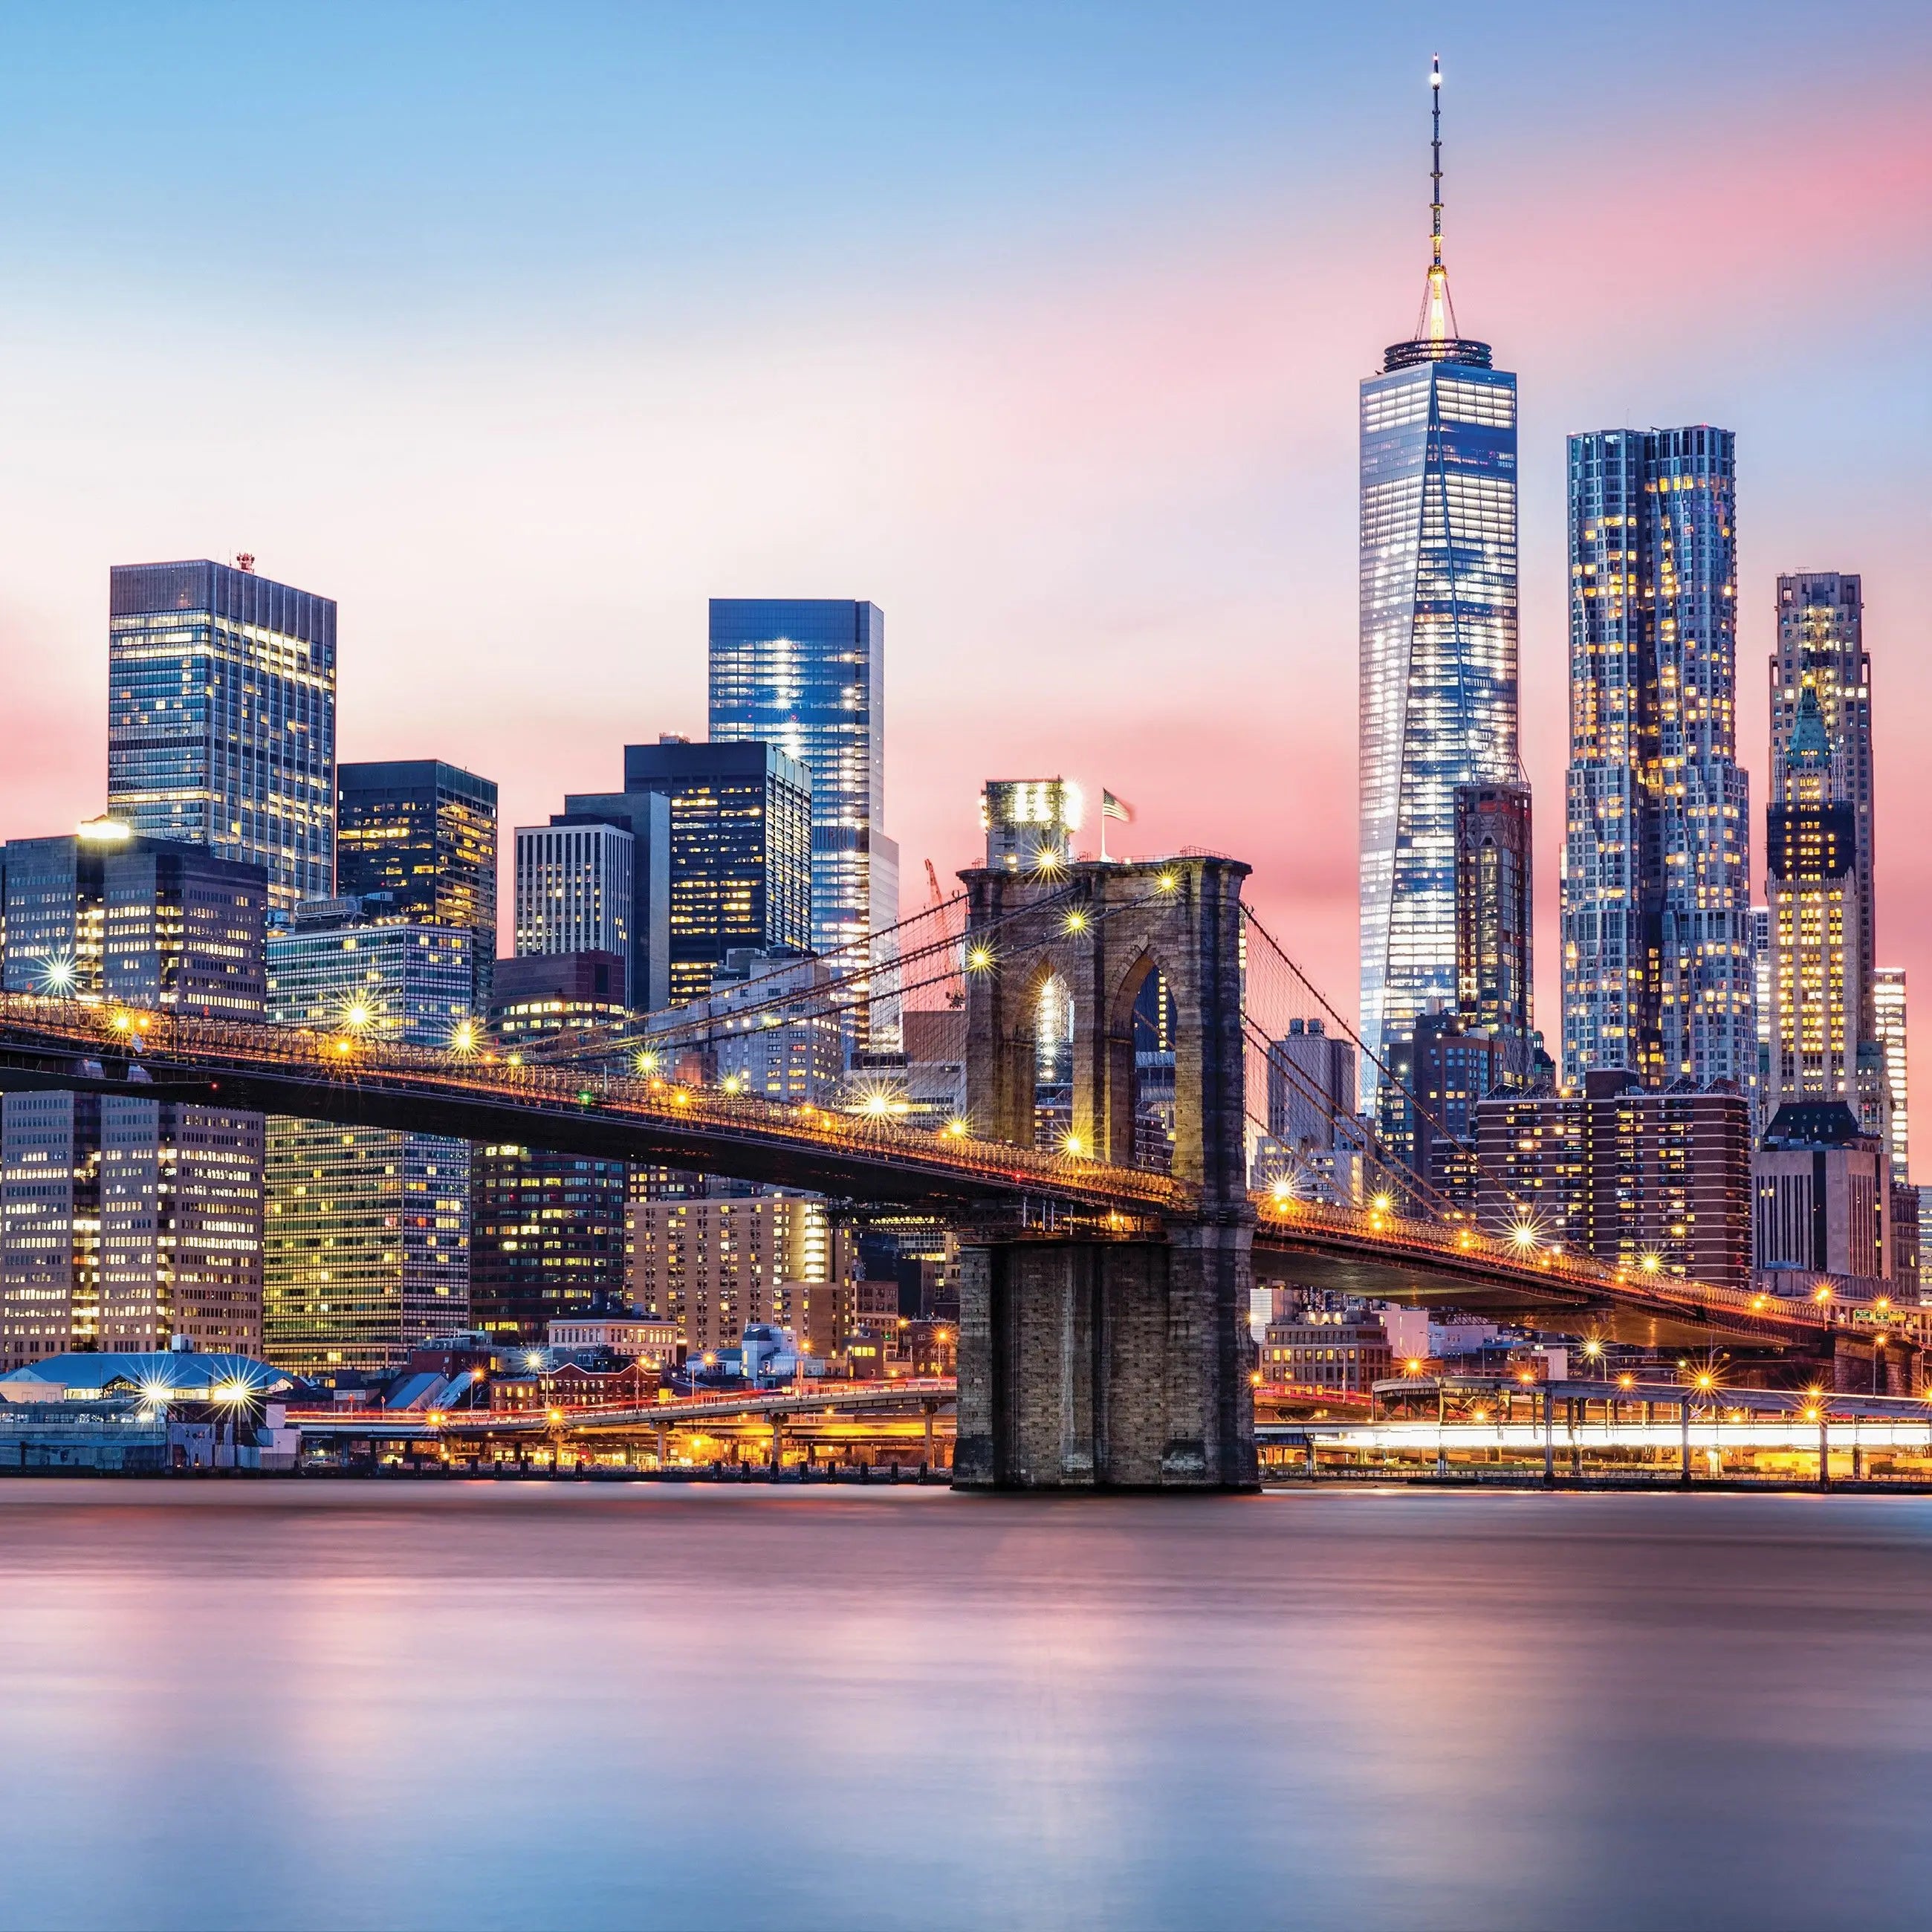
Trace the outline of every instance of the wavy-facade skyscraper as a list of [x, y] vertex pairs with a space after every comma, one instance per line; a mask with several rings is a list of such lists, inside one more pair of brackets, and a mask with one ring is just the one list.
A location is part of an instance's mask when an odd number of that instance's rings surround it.
[[1757, 1071], [1748, 777], [1736, 761], [1735, 435], [1702, 424], [1677, 428], [1597, 431], [1569, 438], [1571, 740], [1562, 884], [1563, 1072], [1572, 1084], [1592, 1071], [1626, 1068], [1648, 1085], [1729, 1080], [1752, 1092]]
[[[1384, 350], [1382, 369], [1360, 386], [1360, 983], [1363, 1039], [1384, 1061], [1433, 1006], [1454, 1012], [1457, 1000], [1456, 790], [1465, 784], [1508, 784], [1519, 779], [1517, 445], [1516, 376], [1494, 367], [1491, 346], [1459, 334], [1443, 260], [1439, 68], [1432, 72], [1432, 256], [1414, 334]], [[1364, 1106], [1380, 1112], [1382, 1076], [1372, 1063], [1364, 1067]]]

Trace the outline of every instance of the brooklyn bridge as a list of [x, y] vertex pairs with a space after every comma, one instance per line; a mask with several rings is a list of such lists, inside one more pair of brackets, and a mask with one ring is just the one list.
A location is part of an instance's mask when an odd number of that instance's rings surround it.
[[[1270, 1047], [1294, 1018], [1348, 1028], [1240, 896], [1248, 867], [1220, 855], [1190, 854], [1150, 862], [1060, 862], [1034, 871], [970, 870], [962, 895], [861, 946], [808, 994], [790, 985], [734, 1013], [739, 1024], [863, 1010], [883, 996], [964, 1008], [967, 1106], [936, 1132], [906, 1126], [890, 1109], [784, 1104], [671, 1076], [675, 1030], [494, 1052], [465, 1027], [437, 1051], [378, 1040], [351, 1022], [315, 1031], [16, 994], [0, 995], [0, 1088], [91, 1090], [599, 1156], [940, 1214], [956, 1232], [962, 1258], [956, 1484], [974, 1487], [1249, 1489], [1258, 1480], [1246, 1322], [1255, 1276], [1496, 1318], [1552, 1335], [1588, 1333], [1662, 1349], [1719, 1349], [1815, 1372], [1873, 1348], [1824, 1306], [1598, 1261], [1540, 1240], [1531, 1216], [1487, 1232], [1383, 1156], [1360, 1121], [1336, 1124], [1367, 1138], [1360, 1198], [1324, 1198], [1292, 1174], [1251, 1186], [1250, 1148], [1266, 1127]], [[1172, 1001], [1174, 1076], [1172, 1146], [1160, 1170], [1136, 1163], [1136, 1001], [1156, 973]], [[1073, 1015], [1070, 1125], [1054, 1146], [1036, 1144], [1041, 988], [1057, 981]], [[1918, 1364], [1899, 1348], [1892, 1364], [1916, 1386]]]

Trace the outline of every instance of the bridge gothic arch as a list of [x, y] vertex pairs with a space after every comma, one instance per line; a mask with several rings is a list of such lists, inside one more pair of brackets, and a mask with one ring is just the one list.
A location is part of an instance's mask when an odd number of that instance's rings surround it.
[[1073, 1000], [1070, 1157], [1134, 1164], [1136, 1111], [1135, 1004], [1156, 974], [1172, 1000], [1174, 1125], [1171, 1172], [1192, 1190], [1192, 1204], [1157, 1230], [1062, 1224], [1052, 1231], [994, 1222], [962, 1234], [959, 1432], [955, 1480], [964, 1486], [1248, 1488], [1256, 1478], [1246, 1323], [1254, 1213], [1246, 1190], [1240, 888], [1249, 868], [1229, 859], [1190, 856], [1148, 863], [1079, 863], [1026, 874], [989, 867], [962, 874], [970, 898], [965, 937], [968, 1111], [976, 1131], [1025, 1146], [1034, 1141], [1040, 987], [1064, 982]]

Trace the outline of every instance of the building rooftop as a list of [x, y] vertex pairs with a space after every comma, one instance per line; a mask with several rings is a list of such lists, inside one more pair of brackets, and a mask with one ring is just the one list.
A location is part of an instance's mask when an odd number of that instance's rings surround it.
[[126, 1353], [70, 1353], [52, 1356], [0, 1376], [0, 1401], [31, 1402], [96, 1400], [118, 1394], [140, 1394], [157, 1398], [216, 1400], [244, 1390], [256, 1398], [292, 1387], [292, 1378], [258, 1360], [243, 1355], [177, 1352]]

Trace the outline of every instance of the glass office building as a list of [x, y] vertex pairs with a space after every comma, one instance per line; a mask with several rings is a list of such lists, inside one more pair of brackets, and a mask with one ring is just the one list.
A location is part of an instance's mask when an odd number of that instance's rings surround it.
[[1787, 758], [1805, 692], [1816, 700], [1825, 732], [1841, 766], [1845, 799], [1854, 812], [1858, 908], [1856, 938], [1862, 1038], [1877, 1037], [1874, 757], [1872, 739], [1872, 684], [1870, 658], [1863, 645], [1862, 578], [1854, 573], [1803, 572], [1778, 577], [1777, 650], [1772, 662], [1771, 722], [1774, 796], [1784, 788], [1783, 764]]
[[[131, 1096], [13, 1092], [0, 1099], [0, 1348], [8, 1367], [68, 1350], [165, 1348], [179, 1334], [204, 1349], [260, 1352], [262, 1121], [260, 1115]], [[7, 989], [240, 1020], [260, 1017], [265, 999], [263, 928], [268, 884], [261, 866], [224, 860], [202, 848], [131, 836], [124, 824], [101, 819], [69, 836], [14, 840], [0, 848], [0, 892]]]
[[93, 1000], [116, 999], [148, 1010], [174, 1009], [211, 1018], [254, 1018], [264, 1010], [263, 936], [268, 887], [262, 867], [225, 860], [202, 849], [132, 836], [121, 823], [100, 819], [71, 835], [13, 840], [0, 847], [0, 951], [5, 990]]
[[1700, 425], [1664, 430], [1616, 430], [1571, 436], [1568, 445], [1571, 736], [1562, 892], [1564, 1080], [1574, 1087], [1590, 1071], [1630, 1070], [1648, 1085], [1728, 1080], [1754, 1094], [1759, 1062], [1747, 775], [1736, 763], [1735, 437], [1729, 430]]
[[[417, 1343], [465, 1328], [469, 1318], [470, 1144], [460, 1139], [272, 1117], [268, 1130], [264, 1324], [266, 1353], [279, 1366], [309, 1375], [387, 1368]], [[470, 1014], [472, 937], [453, 927], [373, 923], [361, 916], [353, 901], [333, 901], [305, 908], [290, 929], [272, 936], [268, 944], [268, 1016], [274, 1022], [429, 1046], [447, 1046], [456, 1026]]]
[[[1433, 255], [1415, 335], [1386, 350], [1382, 371], [1361, 382], [1360, 398], [1360, 894], [1362, 1037], [1385, 1062], [1433, 1001], [1452, 1011], [1457, 1004], [1456, 788], [1465, 785], [1504, 786], [1519, 780], [1517, 448], [1516, 376], [1495, 368], [1489, 344], [1459, 335], [1442, 256], [1438, 171]], [[1364, 1064], [1364, 1106], [1381, 1111], [1378, 1070]]]
[[878, 606], [862, 600], [713, 599], [710, 604], [710, 724], [714, 742], [754, 741], [772, 745], [809, 771], [812, 802], [812, 915], [808, 944], [824, 953], [897, 923], [899, 851], [884, 830], [884, 618]]
[[273, 904], [283, 910], [334, 886], [336, 603], [238, 568], [205, 560], [114, 567], [110, 578], [108, 812], [143, 835], [208, 847], [224, 857], [265, 866]]
[[438, 759], [349, 763], [338, 768], [336, 892], [344, 896], [383, 896], [391, 910], [372, 916], [397, 922], [450, 926], [471, 933], [476, 981], [472, 1009], [479, 1016], [487, 1011], [497, 941], [498, 791], [495, 783]]
[[[669, 998], [679, 1006], [709, 997], [713, 979], [734, 950], [806, 950], [812, 944], [813, 874], [812, 784], [807, 771], [777, 746], [760, 742], [692, 742], [668, 740], [625, 748], [625, 794], [661, 794], [668, 802]], [[566, 800], [572, 813], [601, 810], [622, 801], [575, 795]]]

